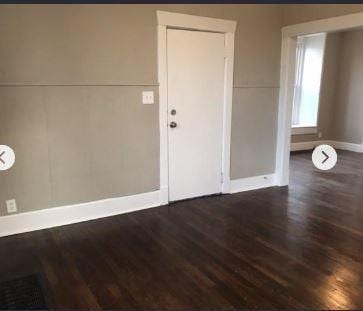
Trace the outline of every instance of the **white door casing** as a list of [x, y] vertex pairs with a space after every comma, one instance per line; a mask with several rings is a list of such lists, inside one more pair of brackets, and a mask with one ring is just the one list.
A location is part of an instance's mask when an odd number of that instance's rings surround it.
[[225, 45], [225, 63], [223, 100], [222, 145], [222, 193], [229, 193], [230, 189], [230, 153], [231, 131], [232, 100], [233, 86], [234, 37], [237, 23], [234, 21], [204, 17], [175, 13], [161, 11], [157, 11], [158, 31], [158, 69], [159, 91], [159, 116], [160, 138], [160, 200], [161, 204], [167, 204], [169, 201], [169, 186], [168, 135], [168, 96], [167, 77], [168, 73], [167, 68], [167, 30], [172, 28], [203, 31], [223, 34]]
[[[222, 182], [221, 178], [222, 168], [223, 109], [225, 53], [224, 35], [219, 33], [169, 29], [167, 34], [168, 94], [168, 124], [169, 178], [169, 200], [172, 201], [212, 194], [222, 192]], [[173, 121], [176, 125], [175, 129], [170, 127]], [[171, 113], [174, 109], [175, 115]]]

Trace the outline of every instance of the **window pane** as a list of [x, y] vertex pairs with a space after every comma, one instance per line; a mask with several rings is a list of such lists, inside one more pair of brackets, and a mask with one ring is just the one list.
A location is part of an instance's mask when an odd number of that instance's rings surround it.
[[298, 47], [303, 50], [297, 53], [300, 58], [301, 65], [296, 68], [302, 72], [297, 72], [297, 79], [294, 103], [294, 114], [295, 116], [293, 124], [299, 126], [317, 126], [317, 121], [318, 113], [320, 88], [323, 60], [325, 40], [325, 35], [316, 35], [312, 36], [304, 37], [299, 38]]

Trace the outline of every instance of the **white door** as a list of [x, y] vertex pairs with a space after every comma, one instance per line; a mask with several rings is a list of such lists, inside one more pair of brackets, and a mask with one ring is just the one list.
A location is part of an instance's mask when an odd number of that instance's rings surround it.
[[169, 200], [172, 201], [212, 194], [221, 192], [222, 181], [221, 177], [222, 171], [222, 147], [223, 115], [225, 56], [224, 35], [219, 33], [179, 30], [167, 30], [167, 55], [168, 77], [168, 140], [169, 162]]

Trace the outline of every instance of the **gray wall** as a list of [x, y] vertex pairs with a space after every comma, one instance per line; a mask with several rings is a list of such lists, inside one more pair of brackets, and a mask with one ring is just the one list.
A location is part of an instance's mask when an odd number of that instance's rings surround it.
[[0, 133], [1, 143], [14, 147], [17, 158], [15, 166], [9, 171], [0, 173], [0, 215], [5, 215], [5, 199], [16, 198], [20, 212], [146, 192], [159, 189], [159, 158], [158, 105], [141, 105], [141, 91], [151, 89], [157, 92], [157, 58], [156, 9], [236, 20], [238, 24], [235, 46], [235, 63], [232, 132], [231, 178], [241, 178], [274, 172], [278, 89], [279, 81], [281, 8], [277, 5], [56, 5], [1, 5], [0, 10], [0, 123], [2, 127]]
[[359, 144], [363, 143], [363, 30], [353, 31], [343, 33], [342, 35], [339, 77], [337, 85], [337, 91], [335, 103], [335, 109], [333, 125], [334, 139], [340, 141]]

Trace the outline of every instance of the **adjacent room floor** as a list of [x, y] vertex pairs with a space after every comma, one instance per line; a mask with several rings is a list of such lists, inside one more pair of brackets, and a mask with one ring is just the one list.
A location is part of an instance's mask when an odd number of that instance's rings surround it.
[[0, 238], [0, 282], [24, 276], [34, 275], [40, 280], [48, 307], [66, 309], [90, 308], [95, 309], [172, 309], [295, 308], [363, 309], [363, 154], [339, 152], [338, 165], [330, 172], [319, 172], [312, 165], [310, 153], [293, 154], [292, 159], [290, 187], [265, 189], [237, 194], [217, 196], [185, 201], [161, 207], [104, 219], [4, 238]]

